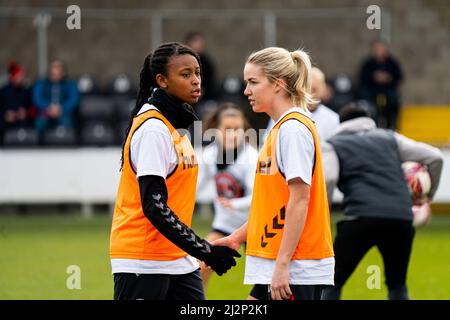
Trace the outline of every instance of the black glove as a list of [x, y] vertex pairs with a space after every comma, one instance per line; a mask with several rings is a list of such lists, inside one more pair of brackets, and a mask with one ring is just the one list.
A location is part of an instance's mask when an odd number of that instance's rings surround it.
[[226, 273], [232, 267], [236, 265], [236, 261], [235, 261], [234, 257], [241, 257], [241, 255], [235, 250], [225, 246], [215, 246], [211, 245], [211, 252], [205, 255], [202, 260], [209, 266], [220, 276]]

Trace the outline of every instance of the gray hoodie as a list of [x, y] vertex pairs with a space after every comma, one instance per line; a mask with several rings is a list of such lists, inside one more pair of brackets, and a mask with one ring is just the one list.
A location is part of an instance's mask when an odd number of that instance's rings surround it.
[[[431, 180], [431, 189], [428, 197], [431, 201], [438, 187], [443, 165], [443, 157], [442, 153], [439, 149], [424, 143], [418, 142], [410, 139], [398, 133], [393, 133], [396, 141], [401, 162], [412, 161], [422, 163], [427, 165]], [[325, 143], [322, 147], [324, 170], [326, 180], [328, 196], [330, 201], [335, 186], [338, 182], [339, 176], [340, 166], [338, 157], [333, 147], [330, 143]], [[376, 123], [370, 118], [366, 117], [362, 117], [346, 121], [340, 124], [333, 135], [346, 132], [357, 132], [371, 130], [376, 130]]]

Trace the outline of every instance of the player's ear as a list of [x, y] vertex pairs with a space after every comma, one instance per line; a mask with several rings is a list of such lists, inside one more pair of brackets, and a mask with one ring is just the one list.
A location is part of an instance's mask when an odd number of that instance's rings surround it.
[[276, 79], [274, 82], [275, 87], [275, 91], [277, 94], [280, 90], [284, 90], [286, 88], [286, 84], [285, 80], [281, 79]]
[[166, 89], [167, 87], [167, 79], [164, 75], [160, 74], [157, 74], [156, 77], [156, 82], [159, 88]]

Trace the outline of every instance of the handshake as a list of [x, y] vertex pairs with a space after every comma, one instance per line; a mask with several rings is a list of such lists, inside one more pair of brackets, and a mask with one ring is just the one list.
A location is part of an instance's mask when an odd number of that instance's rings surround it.
[[209, 267], [211, 268], [220, 276], [226, 273], [231, 268], [236, 265], [235, 257], [239, 258], [241, 255], [235, 250], [229, 247], [220, 245], [211, 245], [210, 247], [211, 251], [203, 256], [201, 260]]

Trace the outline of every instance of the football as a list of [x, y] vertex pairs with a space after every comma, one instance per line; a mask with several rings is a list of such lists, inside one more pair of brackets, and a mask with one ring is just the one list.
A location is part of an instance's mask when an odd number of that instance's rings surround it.
[[427, 169], [425, 165], [415, 162], [402, 162], [402, 167], [407, 184], [413, 201], [415, 203], [422, 198], [427, 196], [430, 190], [431, 186], [431, 179]]
[[431, 209], [429, 203], [421, 204], [420, 205], [419, 200], [427, 196], [430, 190], [431, 186], [431, 179], [429, 174], [425, 165], [415, 162], [406, 162], [402, 164], [402, 167], [404, 174], [414, 205], [412, 208], [413, 214], [413, 225], [416, 227], [425, 226], [430, 221], [431, 217]]

